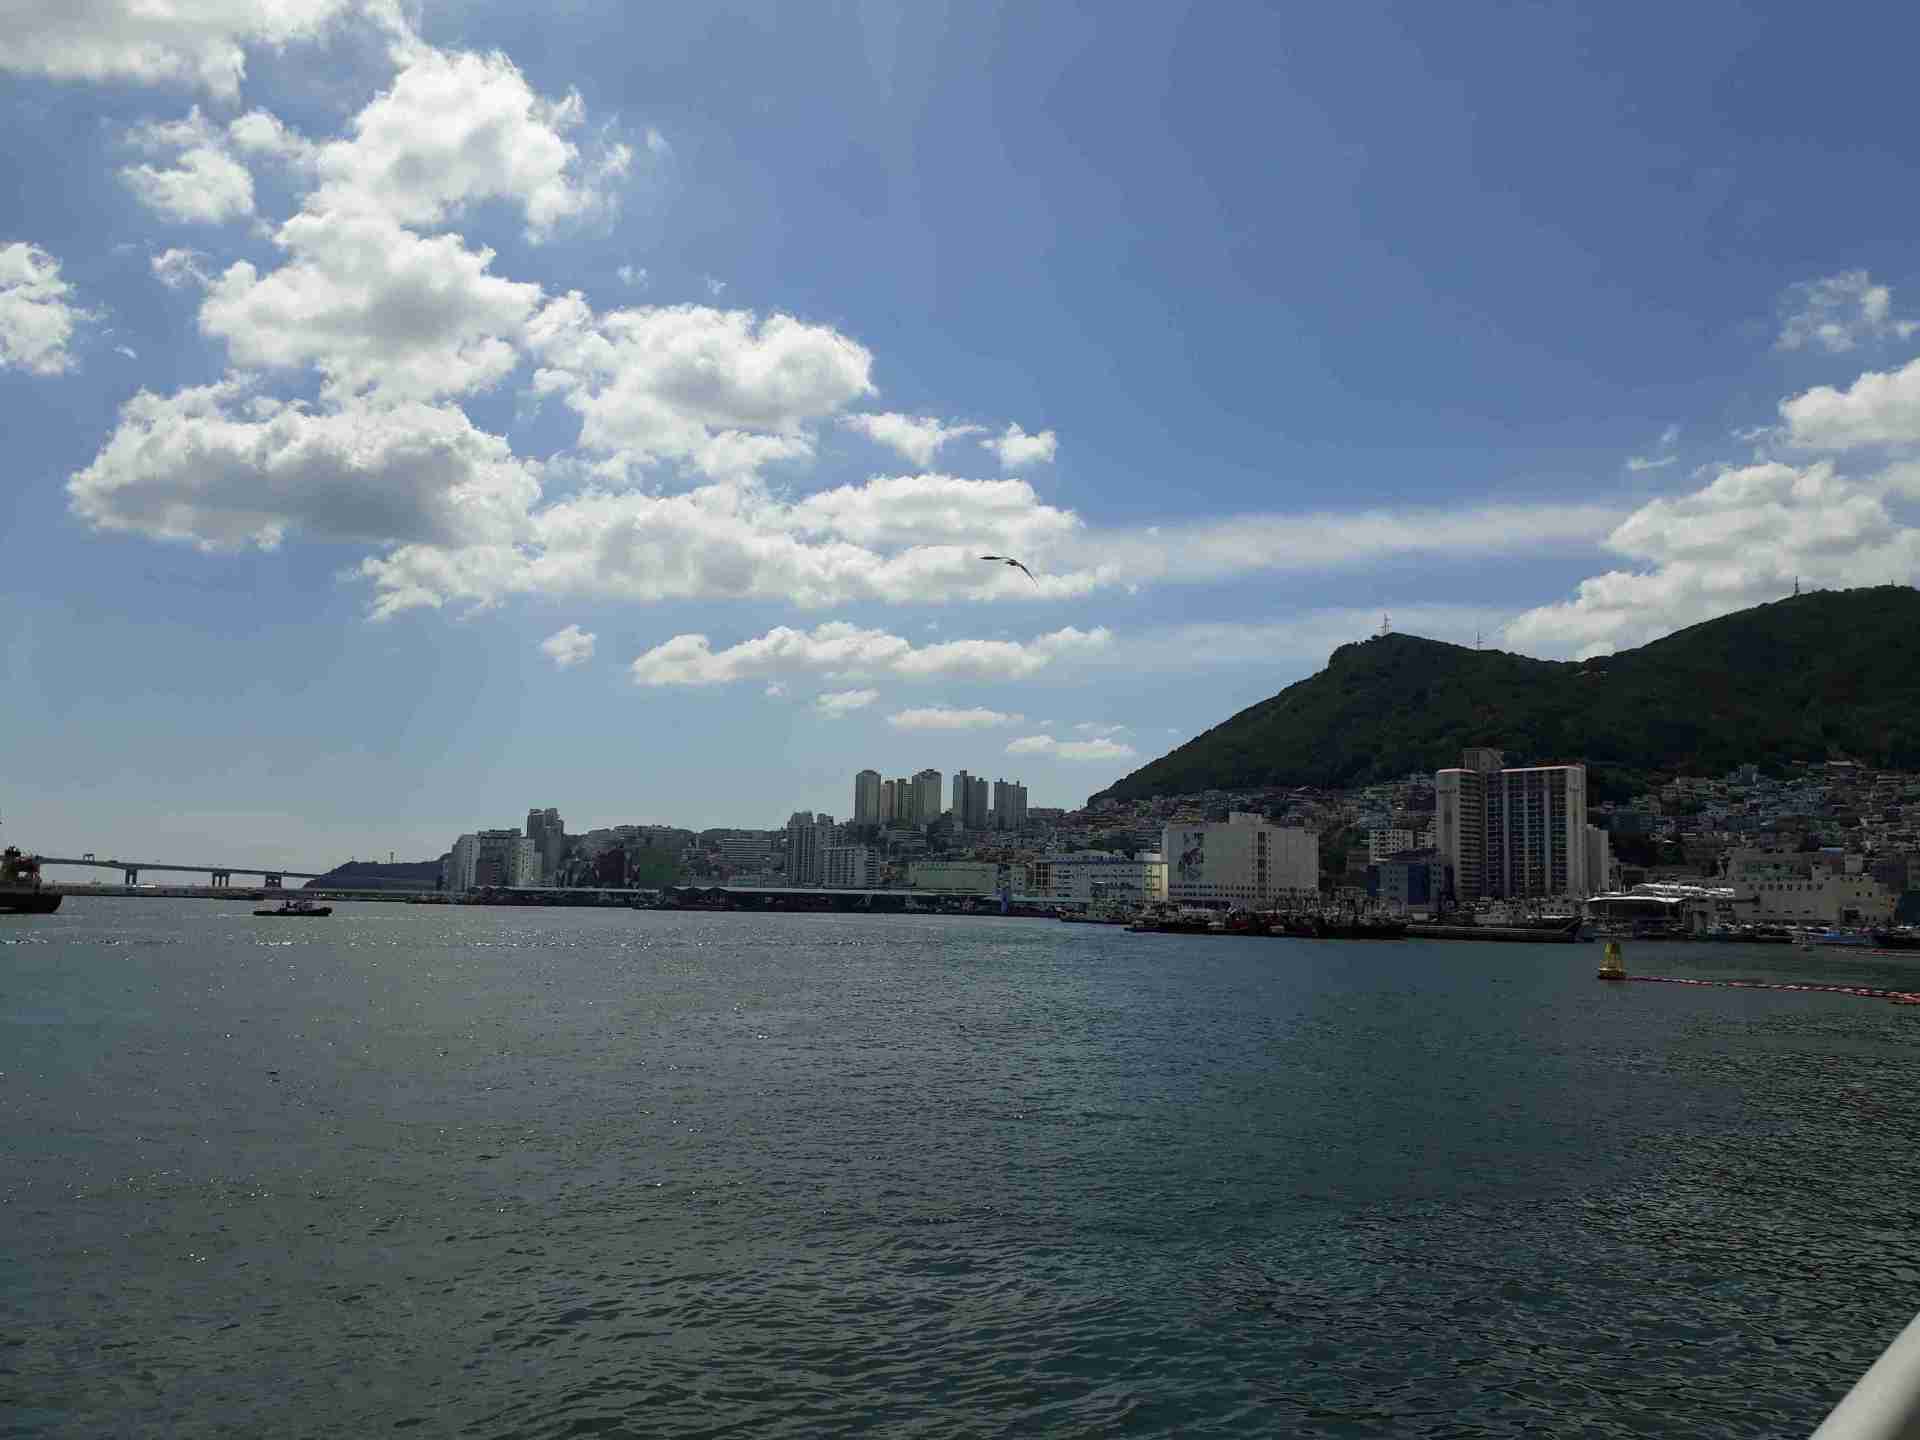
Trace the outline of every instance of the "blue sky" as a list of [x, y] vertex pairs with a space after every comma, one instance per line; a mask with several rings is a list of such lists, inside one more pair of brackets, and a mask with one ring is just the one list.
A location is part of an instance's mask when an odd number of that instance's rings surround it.
[[[38, 848], [302, 862], [439, 853], [455, 833], [557, 804], [573, 828], [630, 821], [773, 827], [796, 808], [848, 811], [853, 771], [935, 768], [1025, 779], [1035, 804], [1069, 804], [1323, 663], [1378, 625], [1560, 658], [1627, 646], [1807, 584], [1910, 583], [1920, 572], [1920, 285], [1908, 64], [1920, 19], [1898, 7], [1484, 7], [609, 6], [399, 8], [356, 0], [203, 0], [158, 17], [122, 1], [0, 0], [11, 41], [0, 61], [0, 415], [12, 454], [0, 500], [9, 765], [0, 786], [6, 837]], [[1021, 555], [1039, 584], [976, 555]]]

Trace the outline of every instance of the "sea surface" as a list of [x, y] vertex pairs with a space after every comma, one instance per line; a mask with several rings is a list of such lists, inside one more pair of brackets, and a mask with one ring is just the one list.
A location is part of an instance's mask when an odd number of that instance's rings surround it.
[[[1920, 1008], [1832, 995], [1597, 983], [1598, 947], [1185, 938], [1019, 919], [733, 915], [346, 904], [326, 920], [255, 920], [248, 903], [72, 898], [55, 917], [0, 917], [0, 1436], [561, 1436], [832, 1435], [1791, 1436], [1807, 1433], [1920, 1305]], [[1640, 973], [1918, 985], [1920, 963], [1853, 953], [1629, 943], [1627, 964]]]

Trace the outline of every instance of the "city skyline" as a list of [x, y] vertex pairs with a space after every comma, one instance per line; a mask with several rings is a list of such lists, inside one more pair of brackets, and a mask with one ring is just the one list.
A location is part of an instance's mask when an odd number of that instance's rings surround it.
[[0, 513], [9, 743], [3, 838], [59, 854], [111, 850], [302, 866], [349, 854], [434, 854], [482, 818], [513, 825], [534, 795], [582, 823], [649, 817], [697, 828], [772, 826], [795, 807], [845, 814], [847, 775], [913, 776], [930, 744], [957, 744], [943, 773], [1022, 776], [1035, 804], [1066, 807], [1307, 673], [1380, 626], [1551, 658], [1593, 656], [1806, 587], [1912, 582], [1920, 567], [1920, 272], [1905, 240], [1920, 212], [1902, 66], [1920, 16], [1876, 6], [1870, 47], [1825, 12], [1510, 9], [1465, 16], [1426, 10], [868, 6], [808, 14], [769, 5], [534, 13], [488, 0], [451, 9], [336, 0], [164, 9], [106, 1], [21, 8], [0, 61], [16, 181], [0, 199], [0, 417], [14, 446]]

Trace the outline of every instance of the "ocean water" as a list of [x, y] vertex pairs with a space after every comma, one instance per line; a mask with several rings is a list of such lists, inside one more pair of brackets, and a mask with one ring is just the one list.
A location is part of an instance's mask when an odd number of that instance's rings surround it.
[[[0, 1435], [469, 1436], [837, 1435], [1788, 1436], [1808, 1432], [1920, 1303], [1920, 1009], [1838, 996], [1596, 983], [1598, 948], [1189, 938], [996, 918], [768, 916], [344, 905], [325, 921], [254, 920], [246, 903], [75, 899], [54, 917], [0, 917]], [[1663, 974], [1920, 984], [1920, 964], [1845, 953], [1629, 945], [1630, 967]]]

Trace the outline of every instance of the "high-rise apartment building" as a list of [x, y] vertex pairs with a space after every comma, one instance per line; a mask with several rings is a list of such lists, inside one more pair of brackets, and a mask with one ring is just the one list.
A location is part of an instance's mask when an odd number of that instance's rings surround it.
[[965, 769], [954, 774], [952, 786], [952, 816], [955, 827], [966, 829], [985, 829], [988, 825], [988, 785], [984, 778], [974, 777]]
[[857, 773], [854, 783], [853, 823], [860, 825], [878, 825], [882, 819], [882, 778], [877, 771], [866, 769]]
[[996, 779], [993, 784], [993, 794], [990, 821], [992, 828], [999, 830], [1017, 831], [1024, 827], [1027, 817], [1027, 791], [1023, 783]]
[[787, 824], [786, 874], [790, 884], [800, 885], [817, 884], [820, 877], [821, 856], [819, 852], [817, 823], [813, 812], [794, 812]]
[[476, 832], [477, 851], [474, 865], [472, 887], [520, 888], [537, 885], [539, 881], [539, 863], [532, 840], [517, 829], [499, 829]]
[[825, 887], [836, 889], [873, 889], [879, 885], [880, 857], [876, 848], [863, 845], [831, 845], [823, 851], [822, 882]]
[[936, 769], [928, 768], [916, 773], [913, 778], [912, 823], [925, 827], [940, 817], [943, 811], [942, 788], [943, 773]]
[[1585, 766], [1573, 765], [1505, 768], [1500, 750], [1478, 749], [1464, 751], [1462, 767], [1436, 772], [1435, 847], [1453, 870], [1456, 898], [1465, 904], [1483, 898], [1589, 896], [1598, 882], [1589, 875], [1589, 857], [1597, 853], [1588, 836]]
[[467, 833], [457, 838], [443, 866], [443, 889], [450, 893], [461, 893], [475, 888], [475, 882], [479, 843], [477, 834]]
[[534, 883], [551, 885], [557, 877], [565, 850], [564, 824], [556, 807], [530, 809], [527, 816], [526, 836], [532, 840], [537, 859], [538, 878]]

